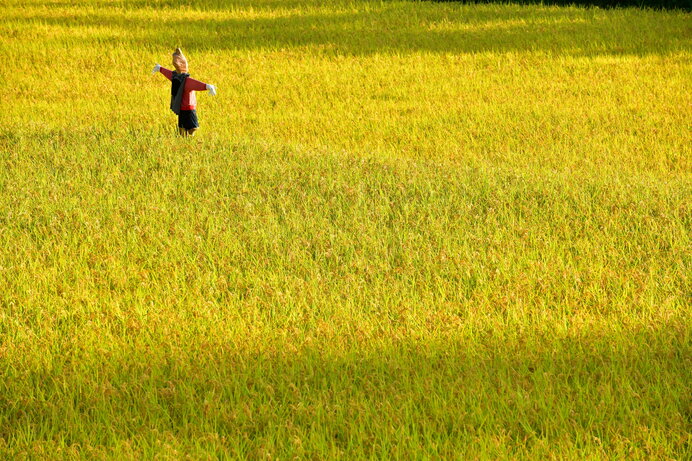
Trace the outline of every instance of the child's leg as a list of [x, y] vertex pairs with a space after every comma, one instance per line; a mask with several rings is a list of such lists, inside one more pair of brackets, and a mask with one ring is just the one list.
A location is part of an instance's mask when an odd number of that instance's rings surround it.
[[186, 110], [184, 111], [180, 111], [178, 118], [178, 124], [179, 134], [184, 137], [189, 136], [193, 136], [197, 130], [199, 126], [195, 110]]

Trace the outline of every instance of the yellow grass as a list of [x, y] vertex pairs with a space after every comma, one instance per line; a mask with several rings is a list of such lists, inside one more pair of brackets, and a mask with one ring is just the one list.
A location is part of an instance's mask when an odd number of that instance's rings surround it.
[[[636, 458], [685, 459], [690, 455], [690, 236], [692, 80], [690, 14], [677, 11], [414, 2], [194, 1], [1, 2], [0, 39], [3, 83], [0, 152], [0, 453], [5, 458], [212, 458]], [[201, 128], [196, 138], [176, 138], [168, 80], [148, 74], [156, 62], [168, 67], [174, 47], [184, 48], [194, 78], [217, 85], [219, 96], [198, 93]]]

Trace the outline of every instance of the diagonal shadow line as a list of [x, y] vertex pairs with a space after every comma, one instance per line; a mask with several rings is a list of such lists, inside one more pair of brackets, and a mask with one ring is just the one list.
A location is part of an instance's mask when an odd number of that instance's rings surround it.
[[[631, 7], [640, 8], [649, 8], [663, 10], [679, 10], [688, 11], [692, 10], [692, 0], [511, 0], [511, 3], [521, 5], [579, 6], [582, 7], [617, 8], [627, 8]], [[502, 4], [506, 3], [496, 0], [426, 0], [436, 3], [486, 4]]]
[[[204, 1], [192, 0], [93, 0], [87, 2], [29, 0], [21, 1], [22, 7], [46, 7], [61, 8], [87, 5], [92, 8], [119, 8], [129, 10], [157, 8], [179, 8], [183, 7], [210, 10], [226, 7], [239, 8], [250, 8], [264, 10], [270, 10], [276, 8], [298, 8], [308, 6], [320, 5], [323, 3], [306, 0], [237, 0], [233, 1], [209, 0]], [[673, 10], [692, 11], [692, 0], [512, 0], [508, 2], [499, 0], [424, 0], [433, 3], [451, 3], [473, 5], [494, 5], [498, 6], [515, 5], [527, 5], [597, 7], [606, 9], [613, 8], [643, 8], [663, 10]], [[415, 2], [421, 0], [409, 0]]]
[[[671, 437], [670, 446], [679, 453], [684, 447], [685, 422], [691, 416], [687, 392], [692, 374], [691, 352], [684, 318], [674, 318], [655, 326], [631, 327], [617, 335], [587, 328], [570, 337], [534, 332], [528, 343], [519, 335], [480, 330], [474, 339], [419, 341], [404, 339], [386, 346], [368, 346], [350, 350], [348, 344], [315, 344], [295, 350], [278, 344], [267, 344], [264, 351], [242, 352], [232, 343], [209, 343], [204, 336], [194, 336], [185, 344], [172, 344], [154, 330], [148, 337], [127, 336], [104, 355], [86, 355], [78, 347], [54, 358], [51, 368], [17, 373], [4, 367], [0, 371], [8, 379], [0, 382], [0, 437], [12, 444], [18, 431], [30, 428], [54, 431], [78, 444], [106, 444], [111, 434], [128, 439], [134, 426], [143, 434], [154, 429], [184, 437], [191, 426], [199, 433], [214, 432], [230, 439], [251, 436], [259, 440], [279, 433], [286, 424], [308, 432], [317, 418], [337, 446], [349, 439], [368, 445], [361, 427], [367, 423], [379, 438], [394, 437], [403, 423], [411, 433], [428, 433], [433, 439], [458, 444], [468, 440], [468, 435], [508, 433], [513, 442], [599, 434], [605, 444], [624, 438], [635, 440], [646, 430]], [[147, 360], [142, 360], [142, 350], [148, 350]]]
[[[405, 19], [397, 8], [390, 7], [369, 12], [295, 15], [274, 18], [178, 19], [154, 23], [120, 14], [79, 15], [68, 19], [55, 18], [47, 14], [33, 16], [29, 22], [64, 27], [99, 27], [113, 35], [91, 40], [100, 43], [154, 47], [168, 47], [173, 40], [189, 49], [239, 50], [317, 47], [339, 53], [359, 55], [387, 52], [404, 53], [419, 51], [438, 53], [530, 52], [540, 51], [569, 55], [633, 54], [640, 55], [671, 53], [690, 48], [690, 37], [685, 32], [684, 15], [662, 25], [669, 30], [662, 30], [659, 22], [655, 31], [649, 19], [631, 18], [624, 15], [595, 17], [592, 12], [561, 9], [543, 9], [538, 12], [527, 9], [500, 11], [480, 10], [472, 17], [449, 17], [448, 12], [435, 12], [417, 19]], [[88, 35], [79, 38], [90, 41]]]

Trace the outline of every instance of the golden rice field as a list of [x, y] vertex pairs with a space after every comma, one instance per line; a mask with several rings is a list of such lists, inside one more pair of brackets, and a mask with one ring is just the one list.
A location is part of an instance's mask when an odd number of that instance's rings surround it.
[[[689, 459], [692, 455], [692, 242], [692, 15], [685, 11], [398, 1], [224, 0], [43, 1], [0, 0], [0, 57], [4, 87], [0, 128], [0, 459]], [[216, 85], [219, 95], [198, 94], [201, 129], [194, 138], [178, 138], [167, 79], [149, 72], [156, 62], [168, 67], [177, 45], [188, 55], [192, 77]]]

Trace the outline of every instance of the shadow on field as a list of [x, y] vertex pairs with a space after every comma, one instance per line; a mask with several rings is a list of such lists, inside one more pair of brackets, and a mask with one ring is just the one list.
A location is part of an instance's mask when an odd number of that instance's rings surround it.
[[[520, 447], [541, 439], [590, 446], [598, 436], [598, 445], [613, 450], [618, 442], [635, 448], [653, 438], [671, 449], [670, 457], [684, 449], [685, 418], [689, 418], [689, 403], [685, 390], [689, 383], [692, 357], [683, 321], [679, 319], [655, 328], [631, 328], [616, 335], [585, 329], [577, 336], [557, 338], [553, 332], [533, 332], [530, 337], [499, 335], [490, 330], [476, 332], [474, 339], [437, 342], [402, 340], [388, 347], [363, 346], [352, 352], [330, 340], [292, 349], [285, 344], [265, 343], [263, 353], [241, 353], [233, 342], [208, 344], [204, 335], [193, 336], [194, 341], [184, 342], [180, 330], [171, 336], [155, 330], [123, 337], [97, 355], [66, 343], [62, 355], [54, 355], [50, 370], [17, 372], [4, 368], [0, 396], [0, 437], [12, 446], [18, 433], [31, 433], [84, 446], [107, 444], [117, 440], [155, 439], [164, 434], [193, 443], [222, 445], [242, 441], [246, 455], [257, 455], [273, 441], [286, 453], [304, 453], [332, 446], [354, 455], [395, 454], [396, 450], [436, 449], [439, 455], [450, 455], [476, 437]], [[304, 442], [298, 447], [293, 444], [296, 438]]]
[[[658, 22], [652, 13], [607, 15], [596, 10], [565, 8], [531, 8], [514, 5], [489, 5], [419, 8], [412, 4], [384, 5], [371, 9], [354, 12], [351, 8], [328, 13], [321, 10], [283, 10], [277, 15], [259, 13], [251, 18], [200, 19], [188, 18], [171, 20], [170, 15], [159, 21], [145, 20], [114, 10], [57, 18], [49, 14], [35, 15], [31, 20], [44, 24], [69, 27], [72, 33], [78, 33], [80, 27], [103, 28], [103, 33], [92, 39], [93, 28], [79, 37], [79, 44], [89, 41], [116, 46], [133, 46], [149, 48], [170, 48], [173, 42], [189, 50], [230, 50], [279, 49], [311, 47], [325, 53], [345, 54], [398, 53], [421, 51], [436, 53], [472, 53], [541, 51], [566, 55], [632, 54], [639, 55], [679, 51], [685, 20]], [[147, 9], [147, 3], [141, 3], [141, 11], [155, 11]], [[135, 4], [127, 6], [132, 10], [140, 8]], [[226, 13], [218, 11], [220, 18]]]
[[[525, 5], [540, 5], [573, 6], [609, 8], [625, 8], [629, 7], [663, 9], [679, 9], [689, 11], [692, 9], [692, 0], [511, 0], [511, 3]], [[484, 4], [488, 3], [493, 4], [501, 4], [508, 3], [496, 0], [428, 0], [437, 3], [452, 3]]]

